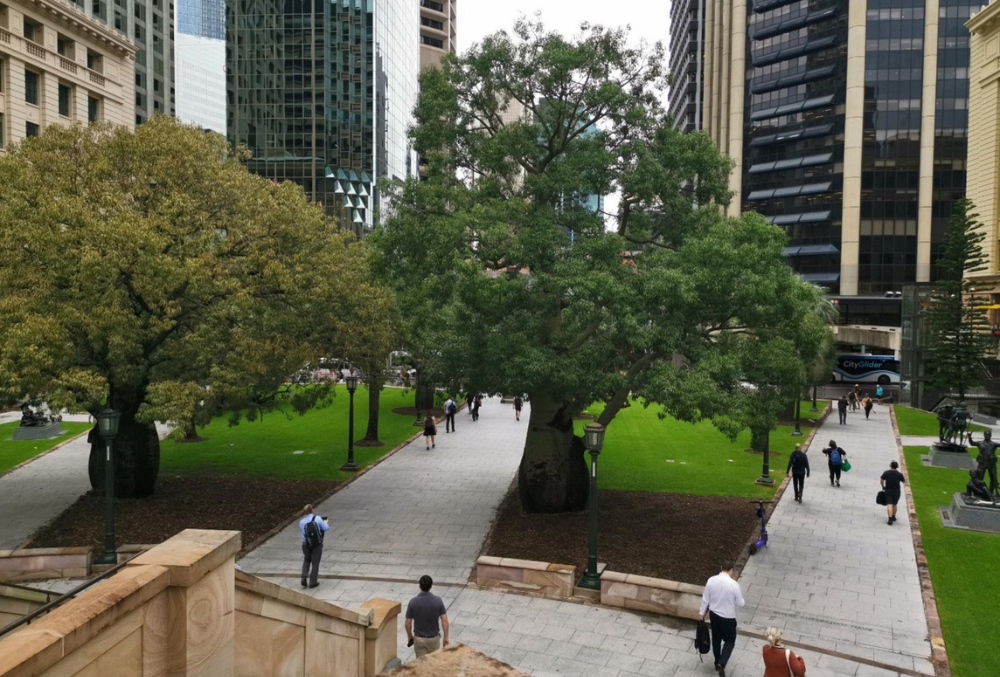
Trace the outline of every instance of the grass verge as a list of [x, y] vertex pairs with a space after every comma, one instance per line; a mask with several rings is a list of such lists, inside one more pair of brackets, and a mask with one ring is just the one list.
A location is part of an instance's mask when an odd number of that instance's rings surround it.
[[[338, 470], [347, 458], [349, 396], [344, 386], [338, 386], [336, 397], [331, 405], [314, 409], [301, 416], [288, 406], [270, 413], [255, 421], [242, 421], [238, 426], [230, 426], [226, 418], [218, 418], [197, 431], [206, 440], [199, 442], [176, 442], [168, 439], [161, 446], [161, 472], [168, 474], [204, 473], [300, 479], [346, 480], [354, 474]], [[355, 460], [362, 467], [368, 466], [418, 431], [413, 425], [413, 417], [391, 413], [392, 409], [412, 405], [413, 393], [388, 387], [382, 392], [380, 404], [380, 435], [384, 447], [354, 447]], [[361, 385], [355, 395], [355, 440], [363, 438], [368, 422], [367, 389]]]
[[[917, 436], [938, 436], [940, 432], [936, 414], [918, 409], [897, 405], [895, 409], [896, 417], [900, 435]], [[982, 432], [988, 428], [977, 424], [970, 424], [969, 429], [973, 432]]]
[[[787, 466], [788, 457], [796, 442], [802, 442], [811, 430], [813, 414], [802, 422], [803, 437], [793, 437], [791, 426], [780, 426], [771, 433], [770, 448], [778, 453], [770, 457], [770, 474], [775, 480], [775, 486], [758, 485], [753, 482], [762, 474], [762, 455], [745, 452], [750, 446], [750, 431], [744, 431], [732, 442], [709, 422], [687, 423], [671, 418], [659, 420], [657, 406], [646, 408], [636, 403], [620, 411], [608, 429], [599, 462], [599, 481], [601, 489], [756, 498], [771, 498]], [[811, 406], [811, 401], [803, 401], [801, 408], [804, 416]], [[581, 434], [586, 421], [577, 421], [577, 432]], [[819, 464], [817, 452], [812, 454], [814, 464]], [[599, 409], [593, 408], [589, 413], [598, 413]]]
[[34, 441], [28, 440], [10, 441], [14, 430], [20, 425], [19, 421], [0, 425], [0, 473], [49, 450], [55, 446], [91, 428], [92, 424], [80, 422], [65, 422], [61, 424], [65, 432], [57, 438], [46, 440]]
[[[1000, 535], [944, 528], [938, 510], [938, 505], [950, 505], [954, 491], [963, 491], [968, 478], [968, 471], [923, 467], [919, 456], [929, 453], [928, 447], [906, 447], [904, 451], [917, 515], [953, 677], [994, 677], [1000, 674], [1000, 652], [996, 651], [993, 624], [983, 622], [1000, 603], [1000, 580], [990, 572], [987, 563], [1000, 560]], [[897, 407], [897, 418], [901, 408]]]

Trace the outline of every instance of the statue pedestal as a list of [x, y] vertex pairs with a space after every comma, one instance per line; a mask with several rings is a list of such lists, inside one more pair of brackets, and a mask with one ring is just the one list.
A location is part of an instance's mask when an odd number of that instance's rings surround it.
[[975, 462], [964, 445], [936, 443], [930, 446], [930, 454], [921, 458], [926, 461], [925, 465], [936, 467], [967, 470], [975, 467]]
[[65, 432], [60, 423], [54, 422], [43, 426], [18, 426], [14, 431], [10, 441], [35, 441], [52, 439], [60, 436]]
[[982, 502], [976, 503], [974, 498], [968, 501], [961, 492], [955, 492], [950, 507], [938, 506], [944, 527], [983, 531], [1000, 534], [1000, 504], [993, 505]]

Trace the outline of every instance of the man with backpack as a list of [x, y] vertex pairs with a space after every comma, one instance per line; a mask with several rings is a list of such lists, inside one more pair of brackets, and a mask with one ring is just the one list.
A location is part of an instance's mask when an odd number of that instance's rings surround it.
[[804, 485], [804, 480], [810, 473], [810, 468], [808, 458], [802, 449], [801, 444], [796, 444], [795, 449], [790, 456], [786, 471], [786, 475], [791, 474], [793, 481], [793, 488], [795, 496], [795, 501], [802, 503], [802, 497]]
[[311, 504], [306, 504], [303, 509], [304, 517], [300, 520], [299, 525], [302, 538], [302, 551], [304, 556], [301, 581], [302, 587], [314, 588], [318, 586], [319, 563], [322, 555], [324, 535], [329, 529], [329, 525], [326, 519], [316, 515]]
[[450, 396], [444, 404], [444, 408], [446, 419], [446, 433], [453, 432], [455, 431], [455, 416], [457, 412], [457, 404]]
[[847, 421], [847, 417], [848, 409], [849, 404], [846, 396], [841, 396], [837, 402], [838, 411], [839, 415], [839, 422], [841, 425], [845, 425]]
[[834, 440], [830, 440], [829, 445], [823, 452], [828, 458], [831, 485], [840, 486], [840, 480], [843, 463], [846, 457], [846, 452], [838, 446]]

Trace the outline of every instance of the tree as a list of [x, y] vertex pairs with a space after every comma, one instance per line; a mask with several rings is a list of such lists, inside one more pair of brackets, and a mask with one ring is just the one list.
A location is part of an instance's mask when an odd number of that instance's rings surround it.
[[[338, 308], [355, 299], [348, 272], [356, 266], [344, 239], [318, 206], [307, 201], [301, 189], [289, 183], [279, 185], [248, 173], [223, 137], [182, 126], [171, 119], [159, 117], [133, 131], [102, 126], [50, 127], [42, 134], [11, 149], [0, 160], [0, 364], [0, 390], [6, 396], [44, 398], [56, 407], [84, 407], [94, 412], [102, 401], [123, 412], [115, 450], [116, 494], [141, 497], [153, 492], [159, 464], [159, 443], [153, 421], [173, 421], [181, 430], [194, 424], [198, 401], [207, 400], [215, 411], [227, 408], [253, 415], [269, 406], [290, 375], [314, 358], [316, 345], [330, 340]], [[103, 452], [94, 444], [90, 466], [91, 480], [99, 490], [103, 476]], [[296, 392], [294, 404], [302, 410], [326, 395], [322, 387]]]
[[992, 341], [987, 313], [984, 307], [989, 300], [976, 292], [975, 281], [967, 276], [987, 269], [982, 246], [985, 235], [971, 201], [963, 198], [955, 202], [954, 209], [943, 239], [940, 258], [937, 263], [939, 277], [926, 312], [929, 328], [928, 359], [929, 379], [932, 386], [944, 392], [958, 392], [959, 400], [964, 401], [967, 389], [981, 384], [983, 377], [979, 364], [992, 350]]
[[[500, 31], [460, 57], [449, 56], [441, 68], [423, 71], [413, 138], [429, 167], [429, 180], [408, 182], [394, 194], [395, 215], [371, 238], [406, 310], [411, 334], [435, 382], [472, 384], [490, 393], [528, 393], [531, 412], [517, 484], [523, 507], [534, 513], [583, 509], [588, 491], [582, 439], [574, 434], [573, 417], [596, 401], [605, 405], [598, 422], [608, 425], [632, 395], [690, 421], [709, 416], [725, 429], [740, 429], [726, 405], [739, 402], [743, 347], [736, 338], [767, 334], [772, 327], [794, 325], [814, 308], [813, 292], [784, 264], [784, 234], [756, 213], [725, 220], [716, 205], [728, 202], [727, 179], [731, 166], [704, 134], [677, 133], [658, 103], [664, 82], [661, 47], [628, 48], [625, 32], [586, 25], [574, 42], [546, 31], [541, 24], [520, 21], [511, 35]], [[614, 215], [595, 211], [585, 196], [618, 193], [621, 197]]]

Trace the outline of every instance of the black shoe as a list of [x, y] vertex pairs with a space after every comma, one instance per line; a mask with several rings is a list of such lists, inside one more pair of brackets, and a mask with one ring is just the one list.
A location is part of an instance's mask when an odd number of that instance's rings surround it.
[[887, 520], [887, 524], [891, 526], [893, 524], [893, 520], [890, 518], [888, 519]]
[[303, 588], [307, 587], [307, 580], [304, 578], [302, 578], [301, 581], [301, 585]]
[[436, 448], [436, 443], [434, 444], [432, 444], [432, 448]]
[[839, 487], [840, 487], [840, 482], [838, 479], [836, 482], [836, 486]]
[[719, 677], [726, 677], [725, 668], [721, 666], [718, 669], [718, 671]]
[[317, 583], [313, 583], [308, 586], [310, 588], [315, 588], [319, 586], [319, 585], [318, 581]]

